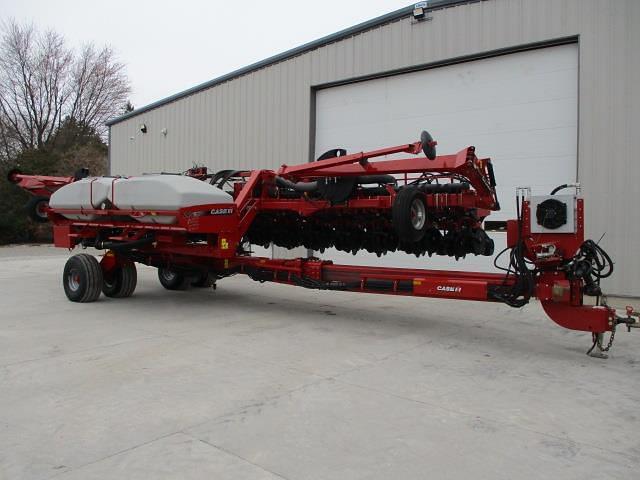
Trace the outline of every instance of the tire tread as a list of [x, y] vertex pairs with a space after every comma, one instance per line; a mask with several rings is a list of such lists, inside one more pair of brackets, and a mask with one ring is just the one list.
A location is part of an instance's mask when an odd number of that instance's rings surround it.
[[118, 288], [113, 290], [109, 289], [104, 286], [102, 290], [105, 295], [111, 298], [123, 298], [130, 297], [135, 291], [137, 284], [137, 270], [134, 262], [127, 262], [119, 266], [116, 275], [120, 275]]
[[[68, 260], [63, 273], [63, 285], [65, 288], [65, 292], [69, 300], [80, 303], [87, 303], [92, 302], [98, 299], [102, 290], [103, 280], [102, 270], [96, 258], [88, 254], [76, 254]], [[69, 266], [73, 267], [75, 266], [79, 267], [81, 280], [85, 282], [84, 287], [80, 296], [76, 298], [72, 298], [66, 289], [66, 271]]]

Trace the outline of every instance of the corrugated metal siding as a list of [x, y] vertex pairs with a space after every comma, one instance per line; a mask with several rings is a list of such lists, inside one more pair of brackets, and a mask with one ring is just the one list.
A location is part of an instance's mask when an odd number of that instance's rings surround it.
[[[572, 36], [579, 36], [580, 63], [579, 176], [587, 202], [587, 226], [589, 235], [596, 238], [607, 231], [603, 243], [620, 263], [615, 277], [606, 287], [617, 294], [640, 295], [640, 258], [637, 254], [637, 240], [640, 236], [640, 218], [636, 204], [639, 191], [640, 165], [632, 149], [634, 137], [640, 129], [640, 63], [635, 61], [640, 43], [640, 2], [633, 0], [487, 0], [431, 12], [432, 21], [415, 23], [409, 18], [398, 20], [254, 72], [118, 123], [111, 127], [111, 168], [113, 173], [134, 174], [146, 171], [184, 170], [196, 162], [214, 169], [276, 167], [283, 163], [297, 163], [308, 159], [309, 152], [312, 87], [460, 57]], [[148, 124], [149, 132], [144, 136], [137, 130], [140, 123]], [[159, 132], [167, 127], [167, 137]]]

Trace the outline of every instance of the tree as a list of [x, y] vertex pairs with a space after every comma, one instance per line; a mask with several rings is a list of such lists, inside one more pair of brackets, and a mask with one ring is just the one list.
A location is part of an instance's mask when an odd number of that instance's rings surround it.
[[102, 135], [105, 131], [105, 122], [110, 118], [120, 114], [125, 107], [130, 104], [127, 99], [130, 89], [129, 83], [124, 71], [124, 65], [116, 60], [113, 50], [109, 47], [103, 47], [100, 51], [92, 44], [88, 44], [81, 51], [72, 68], [70, 77], [71, 83], [71, 93], [69, 103], [68, 117], [74, 119], [79, 124], [95, 130]]
[[24, 149], [8, 162], [0, 164], [0, 244], [38, 240], [49, 240], [51, 235], [49, 226], [28, 221], [24, 206], [29, 198], [28, 194], [5, 180], [10, 169], [16, 167], [26, 172], [48, 175], [71, 176], [80, 168], [87, 167], [93, 176], [106, 174], [107, 164], [107, 147], [95, 130], [79, 123], [71, 118], [66, 118], [43, 149]]
[[8, 122], [8, 120], [0, 109], [0, 165], [5, 164], [11, 159], [15, 157], [18, 153], [17, 142], [12, 139], [12, 129]]
[[72, 118], [67, 118], [53, 136], [50, 141], [52, 145], [47, 149], [52, 158], [52, 172], [57, 175], [69, 176], [81, 168], [87, 167], [92, 175], [106, 175], [108, 148], [95, 129], [79, 122]]
[[76, 53], [67, 47], [62, 36], [54, 31], [39, 31], [32, 25], [21, 25], [12, 20], [3, 25], [0, 41], [0, 155], [6, 159], [12, 158], [17, 152], [50, 147], [55, 143], [55, 133], [66, 119], [72, 119], [79, 125], [85, 126], [104, 136], [106, 130], [105, 121], [109, 118], [121, 114], [127, 102], [130, 86], [122, 63], [118, 62], [112, 49], [106, 46], [100, 49], [91, 43], [86, 45]]
[[50, 231], [46, 225], [36, 225], [27, 220], [23, 207], [27, 194], [4, 180], [9, 170], [16, 167], [27, 173], [32, 173], [68, 176], [81, 167], [89, 167], [94, 176], [104, 174], [107, 166], [107, 147], [104, 141], [106, 132], [105, 119], [119, 115], [132, 105], [126, 100], [131, 89], [122, 63], [118, 62], [112, 49], [108, 47], [99, 48], [90, 43], [75, 52], [68, 47], [60, 34], [52, 31], [40, 31], [32, 25], [23, 25], [10, 21], [0, 25], [0, 243], [48, 238]]

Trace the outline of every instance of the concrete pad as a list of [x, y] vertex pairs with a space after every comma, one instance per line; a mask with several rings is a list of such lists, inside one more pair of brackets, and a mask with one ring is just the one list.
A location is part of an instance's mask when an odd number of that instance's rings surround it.
[[188, 431], [192, 435], [218, 447], [231, 451], [286, 478], [324, 479], [339, 478], [359, 479], [426, 478], [536, 479], [541, 478], [581, 479], [588, 478], [630, 479], [639, 467], [637, 459], [550, 435], [529, 430], [434, 405], [404, 399], [395, 395], [377, 392], [331, 380], [316, 384], [270, 401], [260, 407], [229, 415]]
[[147, 442], [151, 438], [157, 438], [235, 410], [244, 405], [251, 405], [319, 379], [297, 372], [219, 354], [212, 350], [162, 337], [122, 343], [104, 348], [13, 365], [3, 368], [1, 379], [7, 390], [0, 395], [0, 418], [6, 426], [0, 440], [0, 461], [15, 478], [41, 478], [46, 471], [63, 465], [72, 468]]
[[[397, 396], [480, 419], [489, 428], [512, 427], [556, 437], [566, 443], [586, 445], [598, 448], [605, 452], [611, 451], [638, 461], [637, 449], [640, 435], [628, 426], [640, 420], [634, 400], [639, 397], [639, 381], [631, 378], [624, 382], [613, 382], [612, 379], [634, 375], [635, 370], [629, 370], [628, 358], [617, 362], [603, 362], [594, 366], [591, 359], [577, 355], [559, 360], [556, 352], [547, 347], [536, 356], [528, 356], [526, 366], [505, 354], [496, 359], [496, 353], [485, 353], [466, 347], [460, 350], [446, 343], [442, 345], [434, 344], [400, 354], [383, 362], [363, 367], [336, 377], [338, 381], [369, 390]], [[563, 371], [557, 370], [560, 363]], [[608, 433], [603, 436], [603, 427]]]
[[140, 266], [137, 292], [130, 299], [102, 299], [90, 305], [67, 302], [61, 286], [61, 273], [69, 252], [48, 247], [0, 247], [0, 479], [87, 478], [454, 478], [632, 478], [640, 466], [639, 459], [640, 336], [619, 332], [612, 358], [605, 361], [585, 357], [590, 335], [563, 330], [548, 320], [536, 302], [518, 311], [502, 305], [320, 291], [258, 283], [241, 276], [220, 280], [219, 288], [169, 292], [160, 287], [154, 269]]
[[246, 479], [251, 480], [275, 480], [281, 477], [270, 472], [261, 467], [230, 453], [187, 435], [180, 433], [176, 433], [109, 457], [78, 469], [65, 472], [55, 478], [62, 480], [150, 480], [176, 480], [205, 479], [228, 480]]

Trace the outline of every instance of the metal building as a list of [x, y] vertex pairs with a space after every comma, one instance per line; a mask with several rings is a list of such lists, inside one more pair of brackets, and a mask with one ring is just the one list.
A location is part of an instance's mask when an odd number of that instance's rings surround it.
[[[640, 217], [638, 205], [640, 166], [632, 138], [640, 132], [640, 0], [435, 0], [404, 8], [257, 63], [159, 101], [110, 121], [110, 167], [113, 174], [134, 174], [153, 171], [184, 171], [195, 163], [214, 169], [271, 167], [311, 160], [328, 148], [343, 147], [351, 151], [404, 142], [417, 137], [421, 129], [428, 129], [439, 142], [439, 153], [453, 153], [470, 144], [476, 146], [479, 155], [494, 159], [503, 210], [492, 217], [502, 219], [513, 217], [515, 186], [530, 185], [535, 193], [546, 193], [557, 184], [580, 181], [587, 204], [587, 233], [596, 240], [606, 233], [602, 243], [618, 262], [618, 271], [604, 289], [619, 295], [640, 296]], [[422, 266], [493, 269], [485, 258], [470, 258], [453, 265], [450, 259], [419, 259]], [[390, 255], [382, 261], [396, 265], [417, 264], [415, 258]], [[355, 258], [333, 251], [329, 256], [340, 261], [370, 262], [366, 255]], [[497, 248], [504, 243], [504, 234], [496, 233]]]

